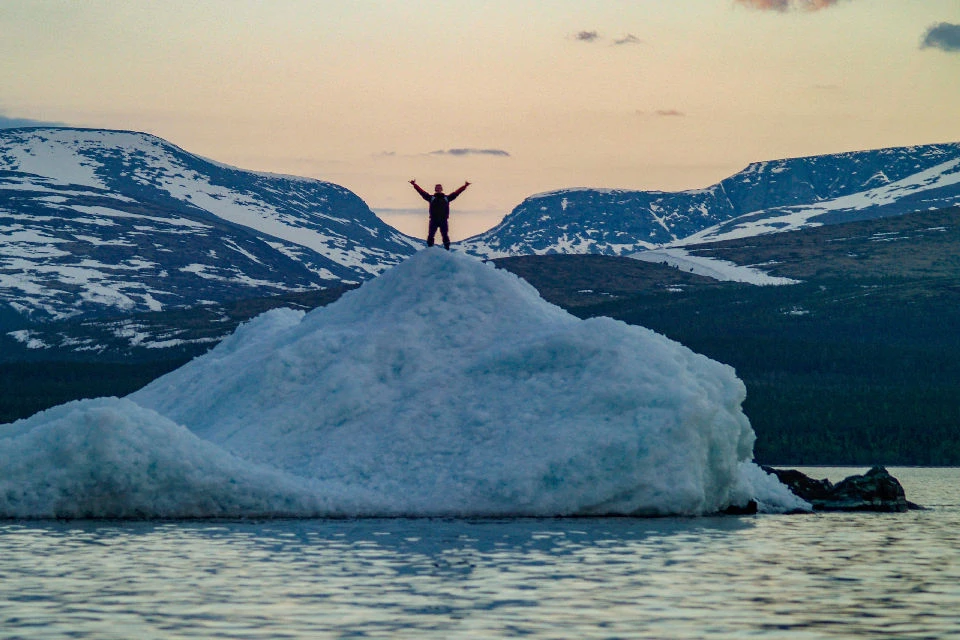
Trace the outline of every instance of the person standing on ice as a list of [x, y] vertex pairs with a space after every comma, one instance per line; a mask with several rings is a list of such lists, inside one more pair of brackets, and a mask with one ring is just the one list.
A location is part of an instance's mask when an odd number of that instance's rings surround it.
[[434, 246], [436, 233], [439, 228], [444, 248], [450, 250], [450, 241], [448, 232], [449, 202], [458, 197], [471, 183], [467, 181], [459, 188], [449, 194], [444, 194], [442, 184], [435, 185], [435, 192], [431, 195], [418, 185], [415, 179], [409, 181], [423, 199], [429, 202], [429, 228], [427, 240], [427, 246]]

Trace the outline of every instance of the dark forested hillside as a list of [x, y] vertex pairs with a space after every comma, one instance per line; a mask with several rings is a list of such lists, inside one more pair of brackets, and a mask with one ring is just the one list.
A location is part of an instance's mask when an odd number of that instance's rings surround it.
[[24, 344], [8, 335], [0, 334], [0, 424], [29, 416], [43, 409], [75, 399], [105, 396], [124, 396], [208, 350], [236, 329], [239, 324], [271, 308], [286, 307], [306, 310], [331, 303], [352, 287], [344, 286], [222, 304], [209, 304], [193, 308], [135, 314], [100, 320], [78, 320], [37, 324], [30, 331], [30, 338], [37, 342]]
[[[661, 265], [647, 264], [639, 270], [628, 259], [569, 256], [505, 259], [497, 263], [527, 278], [548, 298], [582, 317], [605, 315], [648, 327], [735, 368], [749, 390], [745, 408], [758, 436], [756, 455], [760, 462], [784, 464], [887, 464], [960, 465], [960, 209], [955, 209], [701, 246], [695, 253], [718, 256], [742, 264], [771, 264], [770, 273], [804, 280], [800, 285], [770, 287], [710, 281]], [[586, 282], [597, 283], [588, 294]]]

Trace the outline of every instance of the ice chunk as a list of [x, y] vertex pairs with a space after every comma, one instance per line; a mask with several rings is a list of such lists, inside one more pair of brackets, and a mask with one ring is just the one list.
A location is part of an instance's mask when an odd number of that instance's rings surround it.
[[89, 517], [104, 518], [171, 517], [208, 517], [258, 515], [293, 515], [328, 512], [330, 505], [324, 505], [322, 496], [302, 480], [234, 457], [165, 418], [126, 399], [106, 398], [68, 403], [0, 428], [0, 514], [9, 517]]
[[435, 249], [423, 252], [331, 305], [308, 314], [296, 327], [258, 335], [243, 357], [225, 356], [228, 343], [132, 396], [240, 457], [320, 481], [354, 482], [388, 498], [394, 512], [414, 514], [512, 514], [547, 515], [591, 513], [690, 514], [712, 512], [729, 505], [741, 462], [751, 457], [754, 435], [740, 407], [746, 391], [732, 370], [646, 329], [603, 318], [581, 320], [544, 301], [530, 285], [511, 274], [467, 256]]
[[733, 370], [648, 330], [606, 318], [581, 320], [544, 301], [531, 286], [514, 275], [466, 255], [431, 248], [328, 305], [308, 313], [277, 309], [257, 317], [209, 352], [123, 400], [105, 399], [70, 404], [0, 428], [0, 457], [5, 473], [0, 509], [4, 515], [179, 516], [260, 515], [477, 515], [705, 514], [757, 498], [767, 511], [797, 508], [795, 499], [774, 479], [757, 476], [749, 462], [755, 435], [740, 407], [746, 392]]

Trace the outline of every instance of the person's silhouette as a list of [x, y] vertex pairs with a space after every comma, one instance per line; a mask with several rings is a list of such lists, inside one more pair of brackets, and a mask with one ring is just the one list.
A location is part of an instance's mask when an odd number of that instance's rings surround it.
[[449, 194], [444, 194], [442, 184], [435, 185], [435, 192], [430, 194], [420, 187], [414, 179], [409, 181], [423, 199], [429, 202], [429, 228], [427, 240], [427, 245], [432, 247], [435, 243], [435, 237], [438, 229], [440, 232], [444, 248], [449, 250], [450, 246], [448, 218], [450, 211], [449, 202], [456, 198], [471, 184], [467, 180], [461, 187]]

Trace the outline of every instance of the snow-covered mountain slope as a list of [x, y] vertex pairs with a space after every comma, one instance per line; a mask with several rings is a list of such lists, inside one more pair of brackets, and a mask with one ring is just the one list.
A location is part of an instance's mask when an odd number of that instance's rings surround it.
[[675, 193], [619, 190], [567, 189], [531, 196], [518, 205], [499, 225], [484, 233], [465, 240], [461, 244], [469, 253], [490, 258], [518, 255], [562, 253], [596, 253], [608, 255], [623, 255], [653, 247], [728, 219], [733, 215], [732, 206], [719, 184], [707, 189]]
[[496, 228], [462, 242], [468, 252], [487, 257], [558, 253], [595, 253], [623, 256], [657, 246], [761, 234], [813, 225], [853, 221], [946, 207], [960, 202], [960, 142], [827, 155], [755, 163], [740, 172], [706, 189], [676, 192], [580, 189], [564, 190], [532, 196], [515, 208]]
[[920, 211], [936, 210], [960, 203], [960, 152], [953, 157], [931, 167], [862, 191], [809, 203], [771, 208], [741, 216], [706, 229], [673, 243], [677, 245], [685, 245], [754, 236], [768, 233], [793, 230], [805, 227], [885, 217]]
[[0, 130], [0, 304], [34, 319], [59, 318], [117, 310], [137, 311], [273, 294], [368, 279], [413, 253], [420, 243], [383, 224], [358, 196], [340, 186], [316, 180], [246, 171], [206, 160], [154, 136], [135, 132], [58, 128]]

